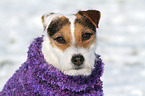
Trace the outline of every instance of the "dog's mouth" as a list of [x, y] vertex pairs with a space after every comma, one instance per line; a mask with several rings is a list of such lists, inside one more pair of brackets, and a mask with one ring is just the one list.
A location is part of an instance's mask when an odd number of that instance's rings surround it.
[[81, 67], [75, 67], [77, 68], [73, 68], [76, 70], [84, 69]]
[[90, 68], [80, 67], [74, 67], [76, 68], [72, 68], [71, 70], [66, 70], [65, 69], [64, 74], [72, 76], [83, 76], [81, 75], [85, 76], [89, 76], [91, 73], [91, 69]]
[[84, 69], [84, 66], [82, 65], [80, 66], [73, 66], [73, 68], [71, 69], [75, 70], [79, 70]]

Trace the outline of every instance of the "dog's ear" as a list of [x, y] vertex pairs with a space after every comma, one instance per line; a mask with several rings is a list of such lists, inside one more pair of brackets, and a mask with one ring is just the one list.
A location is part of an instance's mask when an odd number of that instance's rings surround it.
[[77, 13], [83, 16], [86, 16], [95, 26], [96, 27], [98, 28], [98, 26], [101, 15], [100, 11], [96, 10], [89, 10], [85, 11], [80, 11]]
[[[41, 18], [44, 29], [44, 31], [46, 31], [49, 21], [52, 21], [50, 20], [52, 19], [48, 17], [52, 15], [55, 13], [50, 13], [48, 14], [44, 14]], [[49, 20], [47, 19], [49, 18]]]
[[50, 13], [46, 14], [44, 14], [41, 18], [44, 29], [44, 31], [46, 31], [49, 25], [54, 18], [57, 17], [62, 16], [60, 14]]

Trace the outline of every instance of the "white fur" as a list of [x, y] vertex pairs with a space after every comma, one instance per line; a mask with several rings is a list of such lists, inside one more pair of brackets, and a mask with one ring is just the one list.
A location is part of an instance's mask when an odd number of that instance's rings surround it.
[[74, 24], [76, 17], [73, 15], [69, 15], [65, 17], [69, 18], [70, 23], [71, 21], [70, 31], [71, 29], [72, 40], [72, 44], [76, 43], [75, 42], [74, 32], [75, 30], [75, 24]]
[[[95, 54], [96, 44], [93, 45], [91, 45], [89, 49], [88, 48], [78, 48], [78, 47], [75, 47], [73, 43], [71, 44], [71, 46], [66, 49], [65, 50], [64, 52], [61, 50], [57, 48], [54, 48], [51, 46], [47, 32], [45, 33], [45, 36], [44, 36], [44, 41], [42, 45], [42, 53], [43, 53], [45, 59], [50, 64], [52, 64], [54, 67], [58, 68], [60, 71], [62, 71], [64, 74], [71, 75], [71, 76], [76, 76], [76, 75], [90, 75], [92, 70], [94, 68]], [[84, 56], [84, 59], [85, 59], [84, 64], [81, 65], [81, 69], [75, 69], [75, 67], [74, 64], [71, 61], [72, 56], [76, 54], [80, 54]], [[68, 17], [71, 23], [71, 31], [73, 38], [72, 42], [75, 42], [75, 38], [74, 38], [74, 30], [76, 29], [74, 28], [74, 20], [75, 20], [74, 16], [70, 16], [70, 17]], [[49, 25], [51, 21], [48, 21], [54, 19], [52, 17], [49, 18], [49, 17], [47, 17], [47, 22], [44, 22], [47, 23], [48, 25], [47, 26], [49, 26]], [[55, 18], [57, 15], [55, 15]], [[47, 22], [49, 22], [48, 24]]]
[[[50, 64], [51, 64], [57, 68], [59, 68], [58, 63], [58, 59], [57, 61], [58, 58], [54, 55], [53, 48], [50, 43], [50, 41], [48, 36], [45, 32], [44, 38], [44, 42], [42, 44], [42, 52], [46, 61]], [[55, 50], [54, 49], [54, 51], [55, 51]]]

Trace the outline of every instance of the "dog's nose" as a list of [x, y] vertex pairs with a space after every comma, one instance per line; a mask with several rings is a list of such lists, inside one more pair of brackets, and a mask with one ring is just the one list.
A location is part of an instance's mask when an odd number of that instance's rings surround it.
[[71, 60], [73, 64], [77, 65], [78, 66], [82, 65], [84, 61], [84, 57], [80, 54], [76, 55], [74, 55]]

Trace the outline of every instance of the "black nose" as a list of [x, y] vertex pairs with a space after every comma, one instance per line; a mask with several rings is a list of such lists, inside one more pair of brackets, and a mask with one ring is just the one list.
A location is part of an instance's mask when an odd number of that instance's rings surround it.
[[82, 55], [78, 54], [79, 55], [74, 55], [71, 60], [73, 64], [74, 64], [78, 66], [82, 65], [84, 61], [84, 57]]

